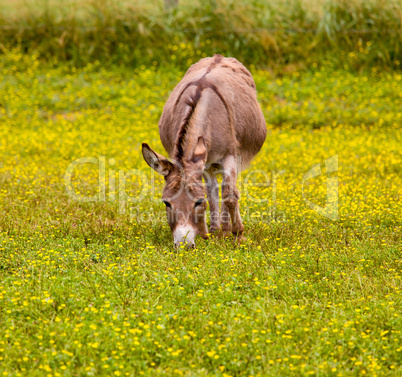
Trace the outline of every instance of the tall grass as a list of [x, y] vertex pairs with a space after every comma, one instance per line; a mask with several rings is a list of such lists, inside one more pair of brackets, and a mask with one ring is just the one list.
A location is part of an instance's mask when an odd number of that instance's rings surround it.
[[3, 6], [0, 18], [0, 48], [3, 53], [18, 46], [24, 51], [35, 52], [45, 59], [67, 60], [76, 65], [84, 65], [95, 60], [137, 65], [142, 64], [171, 64], [187, 66], [201, 57], [218, 52], [235, 56], [246, 63], [261, 66], [307, 66], [312, 63], [330, 60], [338, 65], [347, 64], [358, 69], [369, 66], [400, 67], [402, 36], [402, 3], [397, 0], [325, 0], [321, 1], [305, 0], [276, 0], [271, 2], [260, 0], [211, 0], [199, 1], [181, 0], [176, 8], [165, 9], [163, 1], [87, 0], [80, 2], [75, 1], [15, 0], [11, 5]]

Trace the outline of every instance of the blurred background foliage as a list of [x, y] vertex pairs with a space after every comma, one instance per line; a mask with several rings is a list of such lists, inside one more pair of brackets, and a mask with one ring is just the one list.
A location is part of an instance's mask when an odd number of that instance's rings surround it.
[[402, 0], [275, 0], [271, 1], [255, 0], [179, 0], [177, 5], [168, 6], [164, 0], [0, 0], [0, 53], [6, 54], [17, 47], [22, 52], [35, 53], [42, 59], [52, 62], [67, 61], [78, 67], [97, 61], [107, 64], [142, 65], [173, 65], [185, 68], [202, 57], [218, 53], [235, 57], [246, 64], [283, 71], [294, 71], [325, 62], [338, 67], [362, 70], [369, 67], [381, 67], [385, 69], [399, 69], [402, 58]]

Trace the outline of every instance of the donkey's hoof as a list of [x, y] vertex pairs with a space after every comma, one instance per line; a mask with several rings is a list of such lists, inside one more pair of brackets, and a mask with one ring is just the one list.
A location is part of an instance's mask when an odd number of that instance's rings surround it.
[[212, 235], [217, 235], [221, 232], [221, 228], [218, 226], [211, 226], [210, 229], [209, 233]]
[[223, 238], [227, 238], [231, 237], [232, 234], [230, 230], [223, 230], [221, 229], [217, 235], [219, 236], [217, 237]]
[[234, 237], [234, 243], [236, 244], [240, 244], [244, 243], [247, 239], [242, 235], [234, 235], [235, 239]]

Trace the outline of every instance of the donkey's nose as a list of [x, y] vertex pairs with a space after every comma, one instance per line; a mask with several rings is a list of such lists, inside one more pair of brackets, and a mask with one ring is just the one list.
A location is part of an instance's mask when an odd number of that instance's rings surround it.
[[178, 226], [173, 233], [174, 241], [174, 243], [176, 247], [180, 247], [182, 245], [188, 248], [194, 247], [194, 239], [196, 235], [196, 231], [194, 230], [192, 226], [186, 225]]
[[190, 248], [194, 248], [195, 246], [195, 245], [194, 241], [190, 242], [187, 242], [187, 240], [184, 240], [180, 242], [175, 242], [175, 247], [178, 248], [182, 246], [183, 246], [189, 249]]

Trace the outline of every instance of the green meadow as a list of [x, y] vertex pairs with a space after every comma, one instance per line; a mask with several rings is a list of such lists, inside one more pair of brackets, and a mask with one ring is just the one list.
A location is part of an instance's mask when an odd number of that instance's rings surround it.
[[[402, 239], [402, 74], [398, 67], [400, 39], [387, 38], [395, 2], [353, 2], [349, 20], [365, 20], [365, 25], [351, 23], [349, 28], [378, 27], [380, 36], [361, 38], [356, 34], [342, 42], [337, 33], [332, 46], [319, 32], [308, 42], [300, 33], [300, 46], [293, 48], [298, 36], [288, 31], [275, 37], [278, 55], [264, 61], [264, 44], [271, 39], [231, 34], [229, 39], [205, 35], [197, 23], [193, 34], [170, 28], [184, 18], [209, 25], [199, 7], [184, 1], [168, 12], [161, 3], [119, 2], [107, 8], [109, 19], [96, 12], [88, 22], [98, 33], [88, 34], [81, 26], [84, 13], [109, 3], [90, 4], [66, 15], [56, 3], [45, 19], [40, 7], [17, 2], [1, 3], [0, 50], [0, 376], [186, 376], [402, 376], [402, 308], [401, 285]], [[253, 74], [268, 130], [266, 143], [251, 165], [238, 179], [246, 241], [241, 244], [212, 235], [206, 240], [196, 238], [196, 249], [174, 248], [161, 197], [164, 179], [154, 175], [141, 156], [142, 141], [166, 156], [158, 136], [158, 121], [167, 98], [190, 64], [215, 51], [244, 61]], [[238, 13], [250, 18], [250, 27], [266, 28], [272, 20], [281, 25], [280, 10], [291, 2], [276, 2], [269, 8], [257, 0], [242, 3], [237, 9], [230, 1], [207, 2], [220, 9], [231, 9], [227, 19], [216, 17], [216, 22], [227, 22]], [[322, 30], [330, 30], [345, 2], [318, 2], [315, 9], [302, 4], [298, 14], [293, 1], [289, 28], [321, 25]], [[142, 30], [130, 16], [155, 21], [155, 12], [167, 12], [170, 16], [157, 24], [142, 22]], [[138, 48], [131, 48], [127, 32], [141, 30]], [[22, 9], [17, 23], [11, 23], [19, 5]], [[123, 41], [114, 45], [112, 35]], [[64, 30], [65, 39], [60, 41], [60, 30]]]
[[[141, 375], [226, 376], [375, 375], [398, 376], [401, 372], [401, 155], [401, 73], [359, 75], [323, 67], [307, 73], [291, 74], [276, 79], [264, 71], [253, 71], [269, 132], [266, 143], [248, 171], [238, 179], [247, 241], [239, 246], [230, 239], [196, 239], [196, 250], [174, 249], [160, 197], [163, 180], [153, 175], [141, 156], [140, 145], [144, 140], [163, 154], [156, 125], [164, 102], [183, 72], [145, 68], [121, 71], [89, 66], [85, 69], [51, 68], [30, 57], [16, 53], [2, 59], [0, 155], [0, 283], [0, 368], [2, 375], [17, 376], [134, 376]], [[327, 219], [307, 204], [326, 205], [327, 178], [324, 161], [337, 155], [339, 170], [333, 174], [339, 181], [337, 220]], [[66, 190], [65, 174], [71, 163], [85, 157], [94, 159], [76, 166], [71, 176], [72, 196]], [[322, 175], [302, 184], [304, 175], [315, 165], [322, 165]], [[99, 183], [101, 164], [105, 166], [104, 182]], [[91, 202], [79, 201], [85, 195]]]

